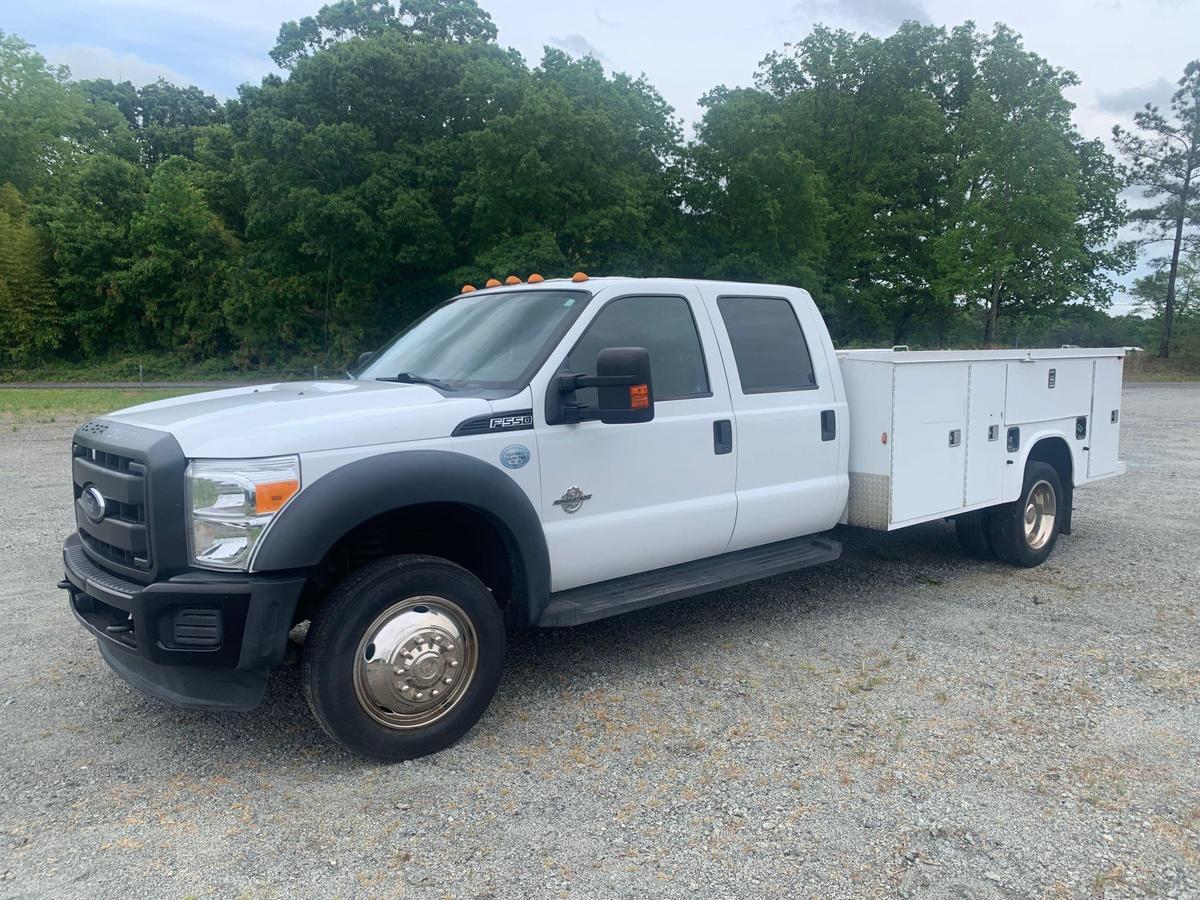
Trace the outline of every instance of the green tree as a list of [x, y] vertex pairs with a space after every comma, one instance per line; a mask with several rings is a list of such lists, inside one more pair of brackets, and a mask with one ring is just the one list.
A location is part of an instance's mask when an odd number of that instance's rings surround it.
[[269, 77], [258, 87], [245, 87], [228, 111], [246, 191], [246, 237], [254, 284], [230, 306], [245, 359], [314, 351], [336, 353], [340, 359], [423, 309], [450, 287], [446, 274], [462, 262], [466, 242], [457, 241], [452, 225], [455, 190], [471, 157], [470, 138], [518, 102], [527, 72], [518, 55], [483, 41], [457, 42], [420, 37], [398, 27], [338, 41], [297, 60], [287, 80]]
[[1153, 201], [1151, 205], [1134, 211], [1130, 216], [1146, 236], [1143, 245], [1170, 243], [1158, 355], [1164, 358], [1170, 356], [1181, 258], [1184, 253], [1200, 248], [1200, 59], [1188, 63], [1171, 102], [1174, 121], [1170, 121], [1151, 103], [1133, 116], [1137, 131], [1131, 132], [1115, 125], [1113, 133], [1116, 145], [1130, 165], [1130, 183], [1141, 186], [1146, 199]]
[[394, 7], [391, 0], [338, 0], [321, 8], [317, 15], [287, 22], [281, 26], [276, 44], [270, 54], [278, 66], [289, 69], [302, 59], [349, 38], [375, 37], [389, 32], [427, 39], [458, 42], [495, 40], [497, 31], [489, 15], [472, 0], [400, 0]]
[[120, 276], [124, 261], [133, 253], [129, 225], [142, 208], [145, 197], [145, 174], [139, 165], [103, 152], [89, 156], [69, 172], [63, 174], [54, 188], [39, 199], [31, 216], [44, 231], [54, 260], [54, 281], [71, 348], [93, 357], [141, 344], [141, 314], [121, 289]]
[[1176, 321], [1193, 317], [1200, 306], [1200, 248], [1183, 254], [1175, 263], [1174, 285], [1171, 280], [1171, 258], [1165, 257], [1153, 260], [1155, 267], [1153, 272], [1136, 280], [1133, 289], [1139, 311], [1149, 315], [1161, 323], [1165, 318], [1169, 297], [1172, 316]]
[[762, 280], [803, 285], [819, 293], [821, 278], [818, 274], [827, 257], [830, 208], [825, 193], [825, 179], [814, 163], [797, 147], [781, 100], [759, 91], [717, 89], [701, 100], [706, 110], [688, 159], [688, 179], [685, 194], [693, 237], [692, 265], [699, 276], [729, 279]]
[[961, 150], [947, 203], [952, 226], [936, 238], [944, 291], [973, 305], [981, 299], [985, 310], [983, 343], [994, 343], [1002, 308], [1027, 311], [1076, 301], [1105, 305], [1114, 286], [1109, 273], [1126, 267], [1122, 253], [1112, 245], [1123, 214], [1115, 198], [1120, 181], [1113, 161], [1098, 143], [1082, 141], [1070, 122], [1071, 107], [1062, 90], [1078, 82], [1072, 73], [1056, 68], [1023, 48], [1017, 34], [999, 25], [984, 46], [974, 85], [963, 109], [959, 137]]
[[192, 360], [203, 360], [226, 349], [224, 304], [233, 291], [241, 249], [239, 243], [210, 207], [195, 177], [200, 166], [181, 157], [173, 157], [160, 164], [151, 175], [144, 203], [131, 220], [128, 241], [132, 251], [115, 277], [117, 288], [140, 317], [147, 347], [166, 352], [181, 352]]
[[29, 364], [37, 362], [49, 351], [57, 346], [61, 337], [59, 312], [49, 271], [49, 255], [42, 235], [28, 220], [26, 203], [12, 184], [2, 184], [0, 188], [0, 358], [16, 364]]
[[15, 36], [0, 31], [0, 174], [0, 184], [11, 183], [24, 194], [61, 171], [76, 157], [78, 146], [72, 138], [86, 125], [87, 115], [82, 97], [71, 85], [66, 67], [51, 65], [27, 43]]
[[547, 48], [541, 64], [526, 82], [519, 101], [494, 117], [470, 141], [467, 167], [454, 192], [454, 229], [470, 262], [456, 273], [464, 280], [535, 271], [558, 273], [575, 269], [643, 274], [669, 270], [678, 264], [677, 219], [673, 168], [681, 136], [669, 106], [646, 81], [619, 74], [607, 78], [600, 63], [591, 58], [573, 60], [560, 50]]
[[823, 266], [826, 311], [837, 335], [864, 340], [906, 341], [914, 329], [934, 329], [942, 334], [955, 315], [954, 302], [934, 289], [939, 272], [932, 239], [944, 229], [946, 190], [952, 174], [955, 124], [973, 74], [978, 41], [971, 25], [951, 32], [908, 22], [886, 40], [818, 26], [801, 41], [765, 58], [756, 77], [758, 86], [780, 100], [785, 114], [784, 130], [797, 149], [814, 162], [826, 185], [829, 255]]

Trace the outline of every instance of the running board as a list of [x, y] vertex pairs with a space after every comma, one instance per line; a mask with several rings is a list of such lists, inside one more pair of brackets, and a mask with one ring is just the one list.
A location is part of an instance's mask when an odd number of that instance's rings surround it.
[[828, 538], [805, 537], [725, 554], [554, 593], [537, 622], [536, 627], [572, 626], [672, 601], [835, 560], [841, 553], [841, 542]]

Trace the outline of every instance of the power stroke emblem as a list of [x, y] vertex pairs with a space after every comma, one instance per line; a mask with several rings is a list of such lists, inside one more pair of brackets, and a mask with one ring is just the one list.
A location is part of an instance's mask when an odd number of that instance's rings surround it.
[[553, 505], [558, 505], [567, 513], [575, 513], [580, 509], [584, 502], [592, 498], [592, 494], [586, 493], [577, 486], [572, 486], [566, 490], [560, 498], [553, 501]]
[[506, 447], [501, 451], [500, 458], [501, 464], [505, 467], [511, 469], [519, 469], [526, 465], [530, 459], [530, 452], [528, 448], [522, 445], [514, 444]]

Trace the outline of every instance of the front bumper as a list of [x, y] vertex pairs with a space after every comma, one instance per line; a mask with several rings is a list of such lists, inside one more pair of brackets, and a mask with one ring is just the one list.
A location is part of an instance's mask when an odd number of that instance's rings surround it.
[[65, 578], [59, 585], [69, 592], [72, 611], [87, 630], [96, 636], [101, 654], [115, 672], [144, 692], [184, 707], [202, 709], [247, 710], [259, 705], [264, 695], [268, 670], [283, 658], [296, 606], [305, 582], [304, 574], [276, 575], [229, 574], [192, 571], [146, 585], [129, 581], [97, 565], [86, 553], [78, 534], [70, 535], [63, 547]]

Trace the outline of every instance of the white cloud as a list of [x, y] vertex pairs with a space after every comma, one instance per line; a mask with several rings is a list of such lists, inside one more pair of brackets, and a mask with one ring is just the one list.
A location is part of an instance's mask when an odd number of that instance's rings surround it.
[[1175, 83], [1163, 76], [1150, 83], [1109, 92], [1102, 92], [1097, 95], [1097, 104], [1100, 110], [1111, 113], [1130, 113], [1141, 110], [1147, 102], [1158, 105], [1163, 112], [1168, 112], [1171, 98], [1177, 87]]
[[804, 0], [795, 7], [797, 12], [806, 13], [818, 20], [826, 19], [837, 22], [845, 22], [868, 28], [892, 28], [907, 20], [916, 20], [927, 24], [931, 20], [922, 0]]
[[563, 36], [551, 36], [550, 40], [551, 44], [573, 56], [580, 57], [590, 56], [603, 63], [609, 63], [608, 57], [583, 36], [579, 34], [570, 34]]
[[189, 85], [192, 81], [169, 66], [145, 60], [133, 53], [117, 53], [108, 48], [97, 46], [73, 44], [69, 45], [45, 45], [38, 49], [51, 62], [67, 65], [76, 79], [106, 78], [115, 82], [128, 81], [139, 87], [152, 82], [161, 77], [180, 85]]

